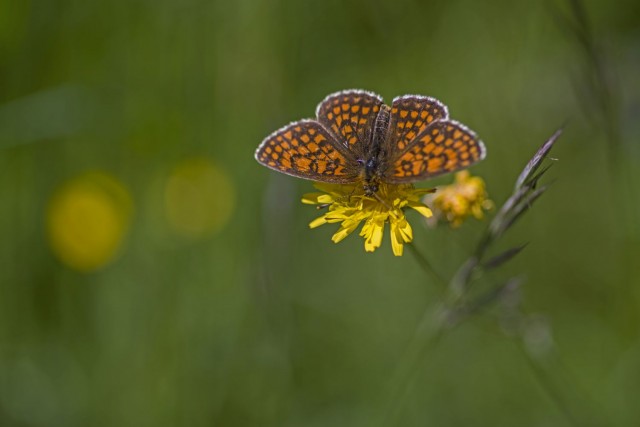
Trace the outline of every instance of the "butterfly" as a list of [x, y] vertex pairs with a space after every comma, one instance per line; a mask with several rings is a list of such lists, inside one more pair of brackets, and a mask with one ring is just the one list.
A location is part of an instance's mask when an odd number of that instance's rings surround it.
[[393, 184], [411, 183], [466, 168], [482, 160], [486, 154], [485, 146], [472, 131], [460, 123], [449, 118], [448, 109], [443, 103], [431, 97], [416, 95], [407, 95], [394, 98], [390, 107], [384, 103], [383, 99], [375, 93], [362, 90], [345, 90], [328, 95], [316, 108], [316, 119], [306, 119], [291, 123], [267, 136], [256, 150], [255, 157], [258, 162], [267, 167], [292, 176], [320, 182], [342, 184], [362, 184], [366, 194], [375, 195], [380, 183]]

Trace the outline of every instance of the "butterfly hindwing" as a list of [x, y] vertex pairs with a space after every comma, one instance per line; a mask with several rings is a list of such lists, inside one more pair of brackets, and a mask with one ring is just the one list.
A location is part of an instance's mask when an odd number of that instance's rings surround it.
[[391, 160], [390, 166], [385, 175], [385, 181], [392, 183], [401, 183], [418, 181], [469, 167], [483, 159], [486, 153], [484, 145], [473, 132], [458, 122], [449, 119], [435, 121], [430, 125], [410, 143], [404, 152], [400, 152], [396, 158]]

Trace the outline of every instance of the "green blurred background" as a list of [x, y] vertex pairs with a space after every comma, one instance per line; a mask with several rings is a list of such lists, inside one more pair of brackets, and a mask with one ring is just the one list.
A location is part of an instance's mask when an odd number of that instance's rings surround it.
[[[634, 0], [542, 1], [449, 1], [145, 0], [123, 1], [5, 0], [0, 1], [0, 315], [0, 426], [491, 426], [640, 425], [640, 172], [640, 3]], [[567, 128], [551, 156], [559, 159], [548, 174], [556, 183], [502, 242], [504, 248], [530, 241], [523, 254], [485, 280], [485, 287], [518, 274], [525, 277], [521, 302], [538, 326], [522, 347], [494, 308], [448, 332], [422, 353], [416, 366], [402, 366], [422, 317], [442, 301], [441, 289], [409, 253], [393, 258], [387, 234], [382, 248], [369, 255], [356, 235], [337, 245], [330, 241], [335, 225], [309, 230], [307, 225], [319, 212], [298, 202], [312, 184], [274, 173], [257, 164], [252, 154], [263, 137], [288, 122], [313, 115], [317, 103], [330, 92], [358, 87], [380, 93], [387, 101], [406, 92], [430, 95], [445, 101], [454, 117], [478, 132], [488, 147], [488, 158], [471, 171], [485, 179], [490, 196], [498, 206], [509, 196], [518, 173], [536, 149], [563, 123]], [[440, 274], [448, 279], [471, 252], [487, 222], [471, 220], [459, 229], [429, 229], [411, 212], [416, 245]], [[398, 371], [412, 378], [398, 400], [390, 392]], [[450, 176], [425, 185], [448, 183]]]

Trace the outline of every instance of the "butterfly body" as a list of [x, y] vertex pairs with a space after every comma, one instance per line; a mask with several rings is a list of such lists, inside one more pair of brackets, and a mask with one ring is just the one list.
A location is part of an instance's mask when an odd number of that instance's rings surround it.
[[376, 193], [381, 182], [393, 184], [410, 183], [468, 167], [484, 157], [486, 151], [483, 144], [474, 133], [459, 123], [449, 119], [447, 107], [436, 99], [417, 95], [409, 95], [395, 98], [391, 106], [384, 105], [381, 97], [373, 93], [359, 90], [348, 90], [329, 95], [317, 107], [315, 120], [308, 119], [291, 123], [266, 137], [256, 151], [256, 158], [261, 164], [283, 173], [314, 181], [344, 184], [362, 184], [366, 193], [372, 195]]
[[388, 137], [390, 121], [390, 107], [383, 104], [377, 114], [371, 140], [368, 144], [363, 144], [369, 147], [364, 154], [365, 158], [362, 163], [364, 167], [363, 180], [363, 185], [366, 193], [372, 194], [377, 192], [379, 182], [383, 180], [386, 167], [386, 155], [385, 144]]

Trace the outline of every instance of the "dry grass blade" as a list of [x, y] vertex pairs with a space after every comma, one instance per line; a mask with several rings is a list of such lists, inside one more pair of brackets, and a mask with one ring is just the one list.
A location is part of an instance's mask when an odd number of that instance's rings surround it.
[[484, 269], [490, 269], [498, 267], [507, 262], [513, 258], [521, 252], [529, 243], [525, 243], [525, 244], [515, 247], [509, 249], [505, 251], [500, 254], [493, 257], [484, 263], [483, 264]]
[[518, 220], [526, 210], [530, 208], [533, 204], [549, 187], [548, 185], [539, 188], [528, 194], [519, 204], [514, 207], [509, 216], [502, 221], [496, 224], [496, 228], [492, 231], [494, 239], [498, 238]]
[[562, 133], [563, 129], [560, 128], [541, 146], [520, 174], [516, 182], [515, 189], [517, 190], [526, 185], [547, 156], [550, 150], [551, 150], [557, 139]]
[[519, 277], [514, 277], [501, 284], [490, 289], [475, 299], [457, 308], [450, 311], [447, 316], [446, 323], [449, 327], [453, 327], [468, 317], [477, 313], [490, 306], [495, 301], [501, 298], [503, 295], [511, 293], [523, 283], [523, 279]]

